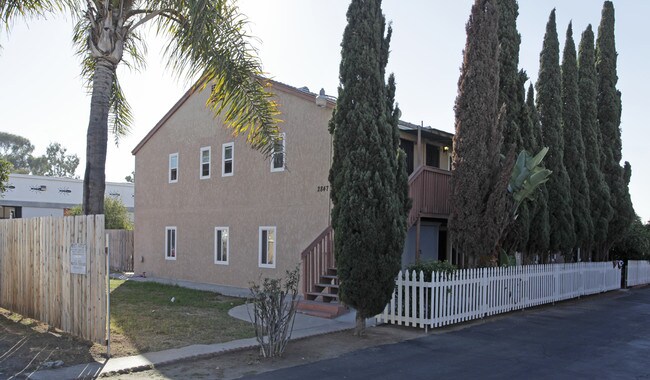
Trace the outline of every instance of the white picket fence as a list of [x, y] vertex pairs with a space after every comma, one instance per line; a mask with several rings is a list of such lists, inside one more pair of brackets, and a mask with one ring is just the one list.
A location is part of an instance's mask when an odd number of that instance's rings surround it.
[[621, 270], [610, 262], [599, 263], [583, 263], [518, 266], [505, 268], [485, 268], [458, 270], [453, 274], [433, 273], [432, 281], [424, 281], [424, 273], [409, 272], [399, 273], [392, 298], [382, 314], [376, 316], [377, 322], [428, 328], [438, 327], [529, 307], [621, 288]]
[[650, 261], [637, 261], [629, 260], [627, 265], [626, 282], [626, 286], [634, 286], [646, 284], [650, 284]]

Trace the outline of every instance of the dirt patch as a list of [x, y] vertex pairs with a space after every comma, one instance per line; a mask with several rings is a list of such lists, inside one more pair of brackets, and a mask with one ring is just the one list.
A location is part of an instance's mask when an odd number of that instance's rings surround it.
[[291, 341], [282, 358], [269, 359], [261, 358], [257, 349], [244, 350], [196, 360], [189, 360], [170, 365], [160, 366], [151, 370], [134, 373], [117, 375], [112, 378], [119, 379], [171, 379], [182, 378], [205, 379], [234, 379], [247, 375], [251, 375], [337, 357], [350, 352], [366, 348], [389, 344], [424, 336], [424, 331], [419, 329], [384, 325], [368, 329], [365, 337], [360, 338], [353, 336], [351, 330]]
[[25, 377], [34, 370], [92, 362], [94, 358], [91, 352], [92, 343], [79, 339], [55, 329], [52, 329], [47, 325], [0, 308], [0, 379], [5, 379], [14, 376], [19, 377]]

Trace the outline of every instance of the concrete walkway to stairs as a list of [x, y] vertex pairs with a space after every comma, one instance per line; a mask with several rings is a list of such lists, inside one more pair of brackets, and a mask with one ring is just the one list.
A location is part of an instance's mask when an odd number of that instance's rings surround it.
[[[49, 370], [40, 370], [30, 374], [28, 379], [67, 379], [90, 378], [147, 369], [159, 365], [239, 350], [249, 349], [257, 346], [256, 338], [249, 338], [223, 343], [204, 345], [205, 344], [192, 345], [176, 349], [172, 349], [156, 352], [151, 352], [133, 356], [108, 359], [104, 362], [96, 362], [61, 368]], [[295, 318], [294, 327], [291, 339], [299, 339], [354, 328], [356, 312], [352, 311], [335, 319], [320, 318], [297, 313]], [[250, 322], [248, 307], [245, 303], [232, 309], [228, 313], [233, 317]], [[375, 326], [375, 319], [367, 319], [367, 326]]]

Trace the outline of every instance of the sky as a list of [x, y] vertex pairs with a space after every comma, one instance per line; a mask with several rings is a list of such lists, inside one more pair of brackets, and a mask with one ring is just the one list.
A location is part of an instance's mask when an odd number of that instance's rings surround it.
[[[0, 130], [26, 137], [36, 146], [35, 154], [43, 154], [49, 142], [58, 142], [82, 159], [76, 173], [81, 178], [85, 167], [85, 148], [90, 99], [80, 77], [80, 65], [71, 43], [72, 21], [64, 16], [51, 16], [46, 20], [16, 21], [8, 35], [3, 29], [0, 34]], [[402, 111], [402, 120], [419, 123], [450, 132], [454, 131], [454, 103], [466, 37], [465, 27], [473, 0], [441, 1], [415, 1], [383, 0], [383, 12], [394, 29], [387, 72], [395, 73], [397, 86], [396, 99]], [[250, 22], [250, 31], [267, 75], [275, 80], [297, 87], [307, 86], [314, 93], [323, 88], [328, 95], [337, 95], [341, 39], [346, 23], [345, 15], [349, 2], [341, 0], [239, 0], [239, 6]], [[622, 120], [623, 160], [631, 162], [633, 171], [630, 190], [636, 212], [645, 221], [650, 220], [650, 199], [645, 196], [650, 188], [650, 169], [648, 165], [647, 96], [650, 80], [647, 63], [650, 59], [650, 33], [647, 28], [647, 16], [650, 12], [650, 0], [616, 0], [616, 40], [618, 56], [618, 88], [622, 94]], [[135, 115], [133, 131], [116, 146], [110, 136], [106, 172], [108, 181], [121, 182], [134, 168], [132, 150], [184, 93], [192, 83], [167, 70], [160, 52], [164, 41], [149, 33], [147, 68], [134, 73], [122, 66], [118, 68], [118, 75]], [[543, 37], [550, 12], [555, 8], [561, 50], [569, 21], [573, 22], [574, 39], [577, 46], [582, 32], [590, 23], [597, 32], [603, 2], [598, 0], [519, 0], [518, 28], [522, 37], [519, 66], [527, 71], [532, 81], [536, 80]]]

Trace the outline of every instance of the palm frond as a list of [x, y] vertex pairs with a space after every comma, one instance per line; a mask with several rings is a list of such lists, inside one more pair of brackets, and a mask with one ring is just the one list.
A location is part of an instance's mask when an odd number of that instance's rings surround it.
[[[19, 18], [26, 19], [40, 17], [44, 17], [46, 14], [60, 12], [73, 9], [74, 0], [0, 0], [0, 31], [2, 27], [8, 35], [14, 21]], [[3, 48], [0, 44], [0, 50]]]
[[119, 146], [120, 137], [121, 138], [129, 134], [131, 130], [133, 119], [131, 108], [123, 93], [123, 92], [116, 75], [111, 90], [109, 117], [109, 126], [111, 129], [114, 139], [115, 145]]
[[170, 38], [164, 52], [168, 59], [168, 68], [189, 80], [199, 79], [196, 89], [203, 90], [209, 86], [211, 92], [207, 104], [216, 116], [221, 115], [226, 125], [233, 130], [233, 135], [246, 134], [247, 142], [253, 147], [268, 155], [272, 151], [274, 139], [278, 138], [279, 132], [278, 105], [273, 101], [269, 82], [262, 79], [262, 66], [256, 51], [249, 43], [250, 37], [247, 33], [247, 21], [240, 13], [234, 2], [226, 0], [201, 0], [193, 1], [171, 0], [148, 1], [150, 6], [156, 6], [160, 9], [175, 9], [181, 12], [173, 17], [162, 16], [155, 19], [157, 32]]
[[48, 13], [58, 12], [73, 8], [74, 2], [73, 0], [0, 0], [0, 21], [8, 31], [11, 23], [17, 18], [22, 18], [41, 17]]

